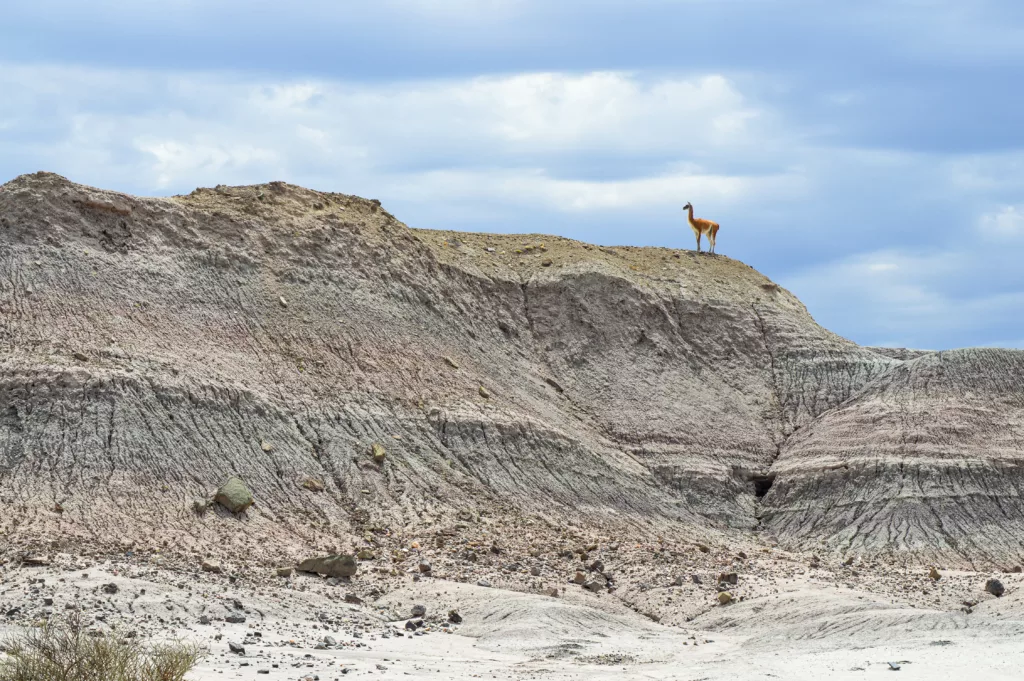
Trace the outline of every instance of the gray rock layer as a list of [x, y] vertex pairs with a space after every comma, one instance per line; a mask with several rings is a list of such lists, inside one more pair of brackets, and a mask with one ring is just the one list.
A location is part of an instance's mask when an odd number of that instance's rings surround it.
[[[109, 547], [158, 538], [214, 556], [265, 546], [268, 561], [338, 550], [339, 539], [372, 527], [430, 525], [465, 513], [541, 514], [550, 521], [637, 528], [646, 532], [768, 532], [784, 543], [984, 561], [1020, 556], [1019, 445], [1016, 439], [1019, 353], [1004, 351], [926, 354], [879, 352], [859, 347], [817, 326], [797, 299], [741, 262], [669, 249], [605, 248], [545, 236], [464, 234], [410, 230], [370, 200], [279, 184], [198, 190], [185, 197], [144, 199], [79, 186], [50, 173], [19, 177], [0, 188], [0, 532], [12, 547], [60, 539]], [[192, 507], [236, 474], [257, 502], [238, 518], [218, 506], [201, 515]], [[371, 444], [383, 443], [387, 455], [374, 460]]]

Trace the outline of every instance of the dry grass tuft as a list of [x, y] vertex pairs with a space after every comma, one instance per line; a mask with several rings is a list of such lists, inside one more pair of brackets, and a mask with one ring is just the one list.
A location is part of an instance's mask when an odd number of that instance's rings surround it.
[[1, 644], [6, 657], [0, 660], [0, 681], [184, 681], [185, 676], [206, 654], [207, 650], [197, 645], [177, 642], [147, 647], [136, 641], [109, 636], [97, 637], [89, 634], [76, 617], [64, 624], [49, 624], [12, 635]]

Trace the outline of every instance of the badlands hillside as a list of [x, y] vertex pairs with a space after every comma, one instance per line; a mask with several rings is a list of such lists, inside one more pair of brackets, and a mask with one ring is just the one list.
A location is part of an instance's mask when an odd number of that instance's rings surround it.
[[[988, 349], [929, 352], [860, 347], [818, 326], [798, 299], [754, 270], [726, 257], [660, 248], [601, 247], [549, 236], [474, 234], [410, 229], [375, 201], [280, 183], [196, 190], [185, 197], [140, 198], [78, 185], [52, 173], [34, 173], [0, 185], [0, 608], [10, 625], [38, 624], [66, 599], [100, 631], [217, 632], [249, 643], [310, 648], [324, 630], [345, 630], [326, 650], [357, 650], [378, 626], [377, 654], [413, 601], [429, 599], [427, 631], [453, 631], [443, 612], [461, 608], [471, 646], [420, 650], [403, 674], [458, 662], [473, 669], [540, 678], [566, 659], [595, 678], [601, 665], [647, 665], [648, 678], [674, 678], [682, 663], [710, 678], [740, 678], [769, 668], [794, 678], [819, 678], [818, 670], [739, 655], [780, 649], [781, 641], [806, 641], [806, 654], [832, 656], [838, 641], [859, 635], [857, 650], [891, 644], [896, 629], [922, 646], [951, 644], [950, 633], [1009, 641], [1024, 635], [1020, 566], [1024, 559], [1024, 352]], [[358, 576], [301, 581], [291, 567], [308, 558], [341, 552], [358, 554]], [[684, 659], [663, 652], [712, 642], [716, 653]], [[1017, 664], [1019, 655], [993, 662], [983, 645], [960, 663]], [[217, 492], [231, 479], [245, 505], [244, 511]], [[278, 675], [277, 654], [261, 654], [261, 674]], [[257, 665], [237, 662], [234, 675], [257, 674]], [[920, 649], [920, 658], [945, 660], [940, 650]], [[985, 585], [993, 574], [1007, 596]]]
[[[406, 531], [484, 515], [700, 538], [741, 531], [784, 547], [848, 555], [881, 554], [973, 566], [1024, 562], [1024, 353], [1000, 349], [913, 353], [863, 348], [820, 328], [796, 298], [747, 266], [727, 258], [658, 248], [600, 247], [548, 236], [467, 234], [409, 229], [374, 201], [280, 184], [195, 190], [190, 196], [146, 200], [78, 185], [51, 173], [35, 173], [0, 186], [0, 532], [7, 546], [31, 551], [53, 541], [110, 551], [159, 539], [166, 549], [216, 553], [250, 546], [270, 562], [322, 545], [350, 544], [374, 528]], [[239, 520], [217, 507], [208, 515], [193, 508], [234, 474], [252, 490], [256, 504]]]

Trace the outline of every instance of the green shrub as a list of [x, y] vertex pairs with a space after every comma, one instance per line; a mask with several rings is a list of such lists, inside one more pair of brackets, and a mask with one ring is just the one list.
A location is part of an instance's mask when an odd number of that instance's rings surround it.
[[112, 635], [99, 637], [91, 636], [76, 617], [63, 624], [48, 624], [11, 635], [1, 645], [7, 656], [0, 660], [0, 681], [183, 681], [185, 676], [206, 654], [206, 650], [198, 645], [179, 642], [148, 646], [129, 639], [119, 638]]

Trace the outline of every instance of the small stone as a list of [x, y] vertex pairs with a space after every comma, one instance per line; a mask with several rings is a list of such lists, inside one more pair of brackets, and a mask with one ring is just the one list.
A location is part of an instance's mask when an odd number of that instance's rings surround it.
[[734, 572], [724, 573], [719, 574], [718, 581], [719, 584], [726, 583], [733, 585], [738, 584], [738, 574]]
[[228, 642], [230, 652], [240, 655], [244, 655], [245, 651], [244, 647], [240, 644], [233, 642]]
[[199, 619], [199, 624], [204, 625], [210, 625], [211, 621], [210, 617], [206, 615], [202, 615]]
[[479, 386], [478, 393], [479, 391], [480, 396], [486, 399], [490, 399], [491, 395], [487, 388], [483, 386]]
[[357, 574], [358, 566], [355, 556], [348, 554], [337, 554], [321, 557], [316, 557], [307, 559], [298, 564], [295, 569], [299, 571], [316, 573], [335, 578], [351, 577]]
[[262, 451], [267, 452], [268, 452], [272, 451], [273, 447], [273, 445], [268, 442], [264, 440], [262, 441], [261, 442], [261, 447]]
[[280, 297], [279, 298], [279, 302], [282, 307], [286, 308], [288, 307], [288, 303], [286, 299], [282, 296]]
[[77, 351], [73, 353], [74, 360], [75, 359], [82, 362], [88, 361], [88, 356], [81, 352]]
[[42, 567], [50, 565], [50, 560], [48, 557], [40, 555], [27, 555], [22, 560], [22, 564], [25, 566]]
[[412, 617], [421, 617], [425, 616], [426, 612], [426, 607], [423, 605], [414, 605], [411, 611]]
[[373, 443], [371, 446], [371, 452], [373, 459], [375, 463], [382, 464], [386, 457], [386, 451], [384, 447], [378, 443]]
[[490, 588], [492, 584], [487, 580], [485, 580], [481, 579], [483, 580], [478, 580], [476, 584], [481, 587]]
[[717, 597], [720, 605], [727, 605], [733, 601], [733, 597], [730, 592], [724, 591], [719, 593]]
[[358, 560], [372, 560], [376, 558], [375, 553], [371, 550], [367, 548], [363, 548], [358, 551], [357, 556]]
[[294, 572], [294, 567], [281, 567], [276, 569], [276, 576], [284, 578], [289, 578], [293, 576]]
[[329, 646], [333, 646], [338, 645], [336, 641], [333, 637], [328, 635], [324, 637], [323, 642], [325, 645]]
[[702, 580], [700, 576], [696, 574], [692, 574], [691, 579], [692, 583], [699, 585], [702, 584]]
[[218, 491], [215, 496], [214, 500], [219, 503], [230, 511], [237, 514], [243, 512], [249, 508], [254, 502], [253, 496], [241, 479], [237, 477], [231, 477]]
[[219, 562], [215, 560], [210, 559], [206, 559], [201, 562], [201, 570], [205, 572], [215, 573], [218, 574], [222, 572], [222, 568]]
[[934, 566], [930, 568], [929, 574], [929, 578], [935, 581], [940, 580], [942, 576], [938, 570]]
[[553, 264], [551, 259], [546, 259], [541, 263], [543, 267], [549, 267]]
[[443, 359], [451, 368], [458, 369], [459, 365], [451, 357], [445, 356]]
[[548, 587], [544, 592], [546, 596], [553, 597], [559, 597], [559, 593], [558, 589], [554, 587]]
[[453, 609], [449, 611], [448, 616], [448, 621], [455, 624], [459, 624], [463, 622], [463, 618], [458, 612], [458, 611]]
[[420, 562], [418, 568], [421, 573], [430, 573], [432, 568], [430, 562]]
[[205, 514], [209, 507], [209, 502], [206, 500], [201, 500], [197, 499], [193, 501], [192, 506], [193, 510], [196, 514], [201, 516]]
[[999, 580], [994, 578], [987, 579], [985, 586], [985, 591], [997, 597], [999, 597], [1003, 595], [1005, 591], [1004, 585]]
[[708, 546], [701, 544], [698, 545], [698, 550], [702, 553], [708, 553], [710, 552], [710, 548]]
[[572, 581], [577, 584], [584, 584], [586, 581], [586, 576], [584, 572], [580, 571], [576, 571]]
[[536, 566], [532, 566], [530, 569], [530, 573], [531, 575], [536, 577], [541, 575], [541, 570], [540, 568]]
[[240, 624], [245, 623], [246, 619], [244, 615], [232, 614], [225, 617], [225, 622], [233, 624]]
[[344, 599], [346, 603], [359, 605], [363, 603], [363, 599], [353, 593], [346, 593]]
[[306, 490], [319, 493], [324, 491], [325, 487], [324, 483], [320, 480], [315, 478], [305, 478], [302, 483], [302, 487]]
[[585, 582], [583, 585], [584, 588], [592, 592], [598, 592], [605, 588], [606, 588], [607, 584], [603, 580], [595, 579]]
[[109, 594], [114, 594], [118, 593], [119, 589], [116, 584], [111, 583], [103, 585], [102, 589], [104, 593]]

